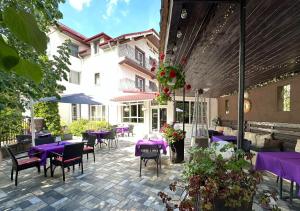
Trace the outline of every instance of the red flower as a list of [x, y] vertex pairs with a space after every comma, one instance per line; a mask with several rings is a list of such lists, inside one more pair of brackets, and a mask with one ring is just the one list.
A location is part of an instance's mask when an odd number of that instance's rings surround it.
[[166, 86], [163, 90], [165, 94], [166, 92], [166, 95], [169, 91], [169, 88], [167, 87]]
[[165, 71], [162, 71], [160, 74], [161, 77], [165, 76]]
[[175, 78], [176, 77], [176, 73], [174, 69], [171, 69], [171, 70], [169, 74], [170, 79], [171, 78]]
[[173, 135], [175, 137], [178, 135], [177, 132], [174, 132]]
[[161, 53], [160, 55], [160, 59], [161, 61], [164, 60], [165, 57], [164, 53]]
[[151, 72], [154, 72], [156, 68], [154, 67], [156, 66], [152, 66], [151, 68]]
[[186, 90], [190, 90], [191, 89], [191, 85], [189, 84], [186, 85]]

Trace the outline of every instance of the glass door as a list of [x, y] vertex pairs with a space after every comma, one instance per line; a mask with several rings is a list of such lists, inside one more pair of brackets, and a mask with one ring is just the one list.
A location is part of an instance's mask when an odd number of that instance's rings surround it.
[[167, 124], [167, 108], [152, 108], [151, 111], [151, 128], [153, 132], [157, 132], [161, 129], [166, 122]]

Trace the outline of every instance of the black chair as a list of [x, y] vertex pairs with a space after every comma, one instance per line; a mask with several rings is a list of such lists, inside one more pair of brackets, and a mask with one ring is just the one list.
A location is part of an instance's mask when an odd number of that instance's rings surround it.
[[83, 150], [83, 154], [86, 154], [87, 156], [87, 161], [88, 159], [88, 155], [89, 153], [93, 153], [94, 161], [95, 163], [95, 143], [97, 138], [96, 135], [88, 135], [84, 141], [84, 145], [85, 143]]
[[64, 146], [64, 150], [62, 154], [51, 152], [50, 161], [51, 178], [52, 177], [53, 177], [56, 166], [61, 166], [62, 171], [63, 175], [63, 181], [65, 181], [65, 173], [64, 168], [68, 168], [71, 166], [73, 166], [73, 172], [74, 170], [74, 166], [77, 164], [81, 165], [81, 172], [83, 175], [83, 166], [82, 157], [83, 153], [84, 143], [77, 143], [73, 144], [67, 145]]
[[35, 144], [36, 146], [39, 145], [53, 143], [55, 143], [55, 138], [51, 136], [47, 136], [49, 137], [43, 137], [35, 138]]
[[159, 164], [161, 169], [161, 161], [160, 150], [160, 146], [156, 144], [157, 145], [142, 145], [144, 144], [140, 145], [141, 154], [140, 159], [140, 178], [141, 176], [142, 162], [144, 161], [146, 167], [148, 160], [155, 160], [157, 168], [157, 175], [158, 177], [158, 172], [159, 170], [158, 166]]
[[[13, 175], [14, 171], [16, 171], [15, 180], [15, 186], [17, 186], [18, 182], [18, 172], [22, 170], [30, 168], [35, 167], [38, 169], [38, 173], [40, 173], [40, 161], [41, 161], [39, 157], [34, 157], [36, 156], [31, 157], [25, 156], [21, 156], [17, 157], [14, 155], [9, 147], [5, 146], [6, 151], [7, 151], [11, 158], [12, 162], [11, 176], [11, 180], [13, 180]], [[21, 152], [17, 154], [25, 153], [26, 152]]]
[[107, 141], [108, 142], [107, 145], [109, 149], [112, 148], [113, 142], [114, 142], [116, 149], [118, 146], [118, 139], [116, 135], [116, 128], [114, 128], [110, 130], [109, 133], [105, 134], [103, 137], [103, 139]]
[[129, 125], [128, 138], [131, 133], [133, 137], [133, 133], [134, 125]]

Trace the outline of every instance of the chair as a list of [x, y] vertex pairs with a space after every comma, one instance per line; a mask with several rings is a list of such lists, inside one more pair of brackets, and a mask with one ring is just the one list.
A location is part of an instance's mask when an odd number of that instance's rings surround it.
[[144, 144], [140, 145], [141, 154], [140, 159], [140, 178], [141, 176], [142, 162], [144, 161], [146, 167], [147, 161], [151, 159], [155, 160], [157, 167], [157, 178], [158, 176], [158, 164], [160, 164], [160, 169], [161, 167], [161, 162], [160, 149], [159, 145], [155, 144], [156, 145], [142, 145]]
[[110, 130], [110, 132], [104, 135], [103, 138], [104, 139], [108, 141], [108, 145], [107, 143], [109, 149], [112, 148], [112, 143], [114, 140], [116, 149], [118, 146], [118, 139], [116, 135], [116, 128], [114, 128]]
[[[63, 175], [63, 181], [65, 181], [65, 173], [64, 168], [68, 167], [73, 166], [73, 172], [74, 170], [74, 165], [77, 164], [81, 165], [81, 172], [83, 175], [83, 166], [82, 157], [83, 153], [84, 143], [76, 143], [74, 144], [66, 145], [64, 146], [64, 150], [62, 154], [51, 152], [50, 161], [51, 178], [52, 177], [53, 177], [56, 166], [61, 166], [62, 171]], [[53, 167], [54, 165], [54, 169]]]
[[[12, 162], [11, 177], [12, 182], [13, 180], [13, 175], [14, 171], [16, 171], [15, 180], [15, 186], [17, 186], [18, 182], [18, 172], [22, 170], [30, 168], [35, 167], [38, 169], [38, 173], [40, 173], [40, 161], [41, 161], [39, 157], [30, 157], [30, 159], [27, 155], [25, 156], [16, 157], [12, 152], [10, 148], [6, 146], [5, 147], [6, 151], [7, 151], [11, 158]], [[19, 154], [24, 153], [26, 152], [20, 152], [22, 153], [17, 153]], [[27, 159], [22, 159], [25, 158]]]
[[55, 143], [55, 138], [51, 136], [47, 136], [49, 137], [43, 137], [35, 138], [35, 143], [36, 147], [38, 145], [46, 144]]
[[82, 141], [88, 141], [89, 135], [89, 133], [87, 132], [83, 132], [82, 135]]
[[128, 136], [129, 138], [130, 133], [131, 133], [133, 137], [133, 133], [134, 125], [129, 125]]
[[97, 137], [94, 135], [89, 135], [87, 138], [86, 142], [84, 142], [85, 145], [83, 149], [83, 154], [86, 154], [87, 156], [87, 161], [88, 159], [88, 155], [89, 153], [93, 153], [94, 161], [95, 163], [95, 144]]

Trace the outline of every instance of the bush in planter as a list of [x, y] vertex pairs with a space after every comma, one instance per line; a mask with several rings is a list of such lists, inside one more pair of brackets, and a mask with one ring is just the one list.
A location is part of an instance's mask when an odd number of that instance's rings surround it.
[[[261, 175], [259, 173], [252, 170], [250, 164], [246, 161], [253, 156], [240, 150], [236, 150], [231, 158], [225, 160], [217, 150], [217, 147], [212, 147], [210, 148], [191, 148], [190, 153], [193, 158], [184, 168], [183, 179], [183, 185], [180, 186], [186, 193], [180, 203], [174, 204], [171, 198], [161, 191], [159, 195], [169, 210], [178, 207], [182, 210], [191, 210], [195, 208], [203, 210], [252, 210], [252, 202], [257, 186], [261, 179]], [[174, 191], [178, 185], [176, 182], [170, 185], [170, 189]], [[233, 146], [229, 145], [222, 148], [221, 151], [225, 151]]]
[[84, 132], [87, 130], [108, 130], [112, 127], [111, 126], [108, 122], [104, 121], [90, 121], [85, 119], [82, 119], [74, 121], [68, 127], [72, 134], [76, 136], [81, 136], [83, 132]]

